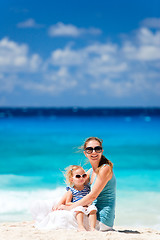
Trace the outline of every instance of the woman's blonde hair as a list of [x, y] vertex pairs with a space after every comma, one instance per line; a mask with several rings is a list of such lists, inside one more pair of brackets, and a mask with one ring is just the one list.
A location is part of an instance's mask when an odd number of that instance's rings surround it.
[[[103, 155], [102, 154], [101, 159], [99, 163], [99, 165], [96, 171], [98, 173], [100, 169], [103, 165], [103, 164], [107, 164], [111, 167], [111, 171], [113, 168], [113, 163]], [[90, 137], [86, 139], [84, 143], [82, 148], [84, 149], [82, 150], [85, 150], [88, 143], [91, 141], [95, 140], [95, 141], [99, 142], [100, 146], [102, 147], [103, 140], [97, 137]]]
[[71, 165], [66, 168], [65, 169], [65, 175], [64, 173], [66, 180], [67, 181], [65, 181], [67, 185], [72, 186], [72, 184], [71, 180], [70, 180], [73, 175], [73, 171], [74, 171], [81, 168], [82, 170], [83, 168], [81, 166], [77, 165]]

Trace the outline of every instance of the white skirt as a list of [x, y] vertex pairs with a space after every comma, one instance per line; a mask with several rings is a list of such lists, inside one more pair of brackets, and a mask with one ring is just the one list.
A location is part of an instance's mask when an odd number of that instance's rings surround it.
[[83, 214], [88, 216], [90, 213], [90, 212], [95, 211], [97, 212], [97, 209], [95, 205], [91, 205], [87, 207], [80, 206], [76, 206], [78, 207], [72, 209], [71, 211], [76, 215], [77, 212], [82, 212]]
[[[57, 203], [58, 203], [59, 199], [55, 200], [38, 200], [33, 203], [32, 204], [30, 208], [31, 213], [34, 221], [35, 221], [35, 227], [39, 229], [44, 229], [49, 230], [54, 229], [52, 230], [61, 229], [78, 229], [78, 226], [75, 214], [75, 211], [70, 211], [62, 210], [52, 211], [52, 207]], [[98, 221], [96, 223], [96, 229], [102, 231], [106, 231], [111, 229], [111, 228]], [[88, 229], [89, 231], [89, 221], [88, 216], [84, 214], [84, 225], [87, 231]]]

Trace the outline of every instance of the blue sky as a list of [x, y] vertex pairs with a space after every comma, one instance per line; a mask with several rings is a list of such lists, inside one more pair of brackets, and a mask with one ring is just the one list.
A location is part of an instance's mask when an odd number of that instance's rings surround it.
[[116, 0], [112, 1], [104, 0], [93, 1], [87, 0], [61, 0], [57, 1], [51, 0], [40, 1], [22, 0], [9, 0], [1, 2], [0, 15], [0, 106], [59, 106], [67, 107], [72, 106], [92, 107], [103, 106], [160, 106], [160, 1], [156, 0], [137, 0], [133, 1], [123, 0]]

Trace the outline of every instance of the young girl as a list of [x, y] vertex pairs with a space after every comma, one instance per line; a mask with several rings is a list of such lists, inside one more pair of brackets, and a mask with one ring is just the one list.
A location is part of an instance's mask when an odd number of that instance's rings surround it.
[[[58, 210], [60, 209], [62, 205], [70, 205], [78, 201], [88, 194], [90, 192], [90, 188], [88, 184], [86, 183], [87, 179], [87, 175], [84, 170], [81, 166], [74, 165], [70, 165], [66, 170], [66, 181], [68, 185], [69, 183], [69, 187], [66, 188], [67, 192], [64, 197], [60, 200], [58, 204], [52, 208], [53, 211]], [[97, 209], [94, 205], [84, 206], [79, 206], [75, 208], [74, 207], [71, 211], [75, 213], [78, 225], [78, 231], [82, 231], [86, 230], [83, 223], [83, 218], [84, 214], [89, 216], [90, 231], [94, 231], [95, 230], [96, 220], [96, 215]]]

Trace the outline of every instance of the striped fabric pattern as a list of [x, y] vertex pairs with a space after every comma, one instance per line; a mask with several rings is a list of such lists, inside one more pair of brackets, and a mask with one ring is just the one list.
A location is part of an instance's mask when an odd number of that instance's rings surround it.
[[77, 190], [73, 187], [66, 187], [67, 192], [68, 191], [71, 190], [72, 194], [72, 202], [75, 202], [81, 199], [85, 196], [90, 192], [90, 186], [88, 185], [84, 185], [84, 186], [83, 190]]

